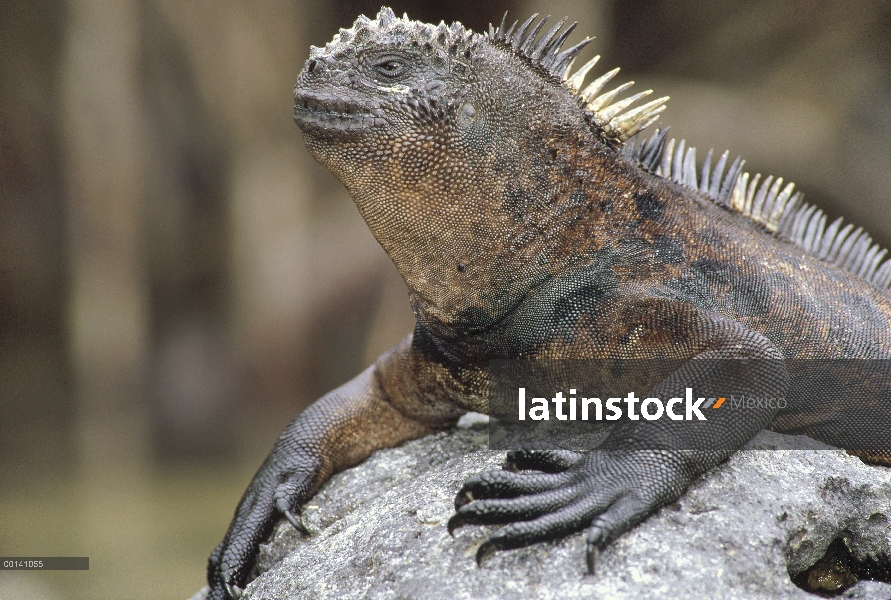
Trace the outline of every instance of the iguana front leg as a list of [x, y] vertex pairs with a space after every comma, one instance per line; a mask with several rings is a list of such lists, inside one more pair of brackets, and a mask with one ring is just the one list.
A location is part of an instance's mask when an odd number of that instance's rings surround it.
[[[466, 524], [509, 523], [490, 537], [477, 551], [478, 562], [497, 549], [508, 549], [557, 538], [587, 528], [588, 568], [593, 571], [600, 550], [662, 506], [678, 498], [696, 477], [721, 462], [771, 422], [775, 412], [771, 409], [735, 410], [729, 406], [723, 410], [708, 411], [707, 421], [642, 420], [621, 422], [599, 448], [584, 454], [540, 444], [526, 444], [508, 453], [505, 470], [483, 473], [468, 480], [456, 496], [456, 513], [449, 522], [449, 531]], [[701, 321], [702, 343], [691, 359], [652, 390], [648, 396], [662, 398], [683, 397], [686, 386], [699, 390], [723, 390], [721, 395], [740, 394], [759, 397], [783, 395], [788, 377], [781, 355], [765, 337], [721, 316], [710, 315]], [[538, 472], [514, 472], [520, 469], [532, 469]]]
[[211, 590], [208, 599], [219, 600], [239, 596], [255, 560], [259, 545], [270, 533], [276, 521], [283, 515], [301, 529], [298, 507], [313, 495], [332, 474], [358, 463], [377, 449], [394, 446], [404, 441], [422, 436], [453, 423], [460, 411], [449, 413], [445, 406], [434, 415], [421, 404], [412, 404], [417, 395], [387, 392], [387, 383], [398, 379], [403, 390], [415, 391], [419, 371], [424, 367], [412, 359], [410, 335], [405, 340], [384, 355], [371, 367], [346, 384], [324, 396], [304, 411], [283, 433], [245, 492], [226, 535], [209, 559], [207, 577]]

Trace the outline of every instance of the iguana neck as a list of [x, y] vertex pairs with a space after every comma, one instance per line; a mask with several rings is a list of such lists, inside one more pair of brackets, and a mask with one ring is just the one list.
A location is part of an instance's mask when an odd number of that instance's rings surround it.
[[595, 140], [587, 123], [554, 123], [554, 115], [545, 102], [540, 113], [529, 116], [518, 130], [523, 133], [478, 151], [470, 144], [449, 144], [448, 152], [429, 151], [439, 143], [435, 135], [393, 141], [390, 154], [337, 174], [343, 179], [374, 235], [387, 252], [408, 285], [417, 319], [446, 335], [463, 336], [489, 328], [510, 312], [531, 289], [616, 240], [647, 234], [647, 227], [637, 230], [628, 224], [661, 216], [660, 203], [645, 188], [645, 175], [620, 158], [617, 152]]

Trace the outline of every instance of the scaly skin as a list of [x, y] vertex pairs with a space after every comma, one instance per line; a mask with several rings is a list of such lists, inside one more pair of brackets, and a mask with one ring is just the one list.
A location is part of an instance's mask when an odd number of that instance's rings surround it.
[[[295, 118], [313, 155], [345, 184], [368, 225], [406, 280], [417, 321], [415, 332], [358, 377], [310, 406], [284, 433], [246, 491], [227, 534], [210, 559], [208, 573], [212, 599], [236, 595], [245, 584], [259, 545], [282, 515], [300, 527], [297, 512], [331, 474], [365, 459], [372, 451], [451, 426], [464, 411], [488, 411], [488, 360], [501, 358], [586, 359], [619, 357], [681, 360], [684, 365], [650, 391], [656, 397], [682, 396], [684, 387], [726, 390], [753, 397], [784, 395], [788, 378], [784, 358], [886, 358], [891, 356], [891, 297], [888, 292], [765, 232], [763, 228], [702, 194], [647, 171], [618, 151], [618, 136], [556, 74], [572, 56], [508, 36], [471, 34], [458, 25], [434, 27], [398, 19], [384, 9], [375, 22], [363, 18], [324, 49], [315, 49], [297, 81]], [[693, 427], [668, 420], [620, 422], [600, 448], [585, 455], [534, 443], [511, 451], [505, 469], [473, 477], [459, 491], [449, 530], [465, 524], [509, 523], [480, 548], [479, 559], [494, 551], [550, 539], [588, 528], [588, 565], [592, 571], [600, 549], [683, 492], [690, 483], [766, 427], [811, 434], [844, 448], [851, 440], [842, 409], [828, 404], [817, 422], [767, 408], [719, 412]], [[732, 374], [711, 359], [754, 358]], [[872, 435], [891, 430], [887, 411], [877, 411]]]

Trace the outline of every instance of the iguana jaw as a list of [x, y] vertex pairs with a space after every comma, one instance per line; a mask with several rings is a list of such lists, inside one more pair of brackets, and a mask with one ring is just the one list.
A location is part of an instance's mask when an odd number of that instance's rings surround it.
[[298, 88], [295, 92], [295, 102], [294, 115], [295, 121], [304, 133], [312, 135], [328, 135], [347, 134], [364, 131], [369, 128], [382, 126], [387, 123], [380, 114], [375, 115], [373, 110], [353, 101], [336, 98], [325, 98], [303, 91]]

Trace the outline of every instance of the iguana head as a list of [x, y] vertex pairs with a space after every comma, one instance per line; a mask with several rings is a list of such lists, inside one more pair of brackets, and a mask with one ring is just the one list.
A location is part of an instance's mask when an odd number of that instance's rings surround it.
[[505, 315], [534, 285], [554, 272], [553, 259], [561, 244], [560, 230], [590, 211], [587, 188], [597, 179], [579, 169], [596, 169], [597, 153], [611, 152], [616, 143], [654, 120], [665, 99], [641, 108], [623, 122], [618, 116], [630, 102], [618, 108], [610, 103], [627, 85], [594, 99], [610, 74], [582, 93], [577, 90], [592, 61], [574, 77], [564, 78], [571, 62], [588, 40], [564, 51], [561, 47], [573, 26], [562, 30], [562, 22], [538, 39], [544, 20], [530, 28], [533, 18], [521, 26], [490, 28], [488, 35], [475, 34], [457, 23], [435, 26], [397, 17], [385, 7], [374, 20], [361, 16], [350, 30], [341, 30], [325, 48], [313, 48], [295, 88], [295, 118], [313, 155], [345, 184], [371, 230], [396, 265], [410, 289], [418, 316], [462, 332], [484, 329]]

